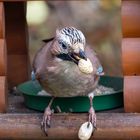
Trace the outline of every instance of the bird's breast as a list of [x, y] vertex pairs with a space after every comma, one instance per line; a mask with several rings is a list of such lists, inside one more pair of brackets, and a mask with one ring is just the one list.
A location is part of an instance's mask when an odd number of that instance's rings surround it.
[[45, 80], [42, 80], [42, 84], [46, 90], [49, 90], [53, 96], [63, 96], [61, 97], [77, 96], [86, 95], [92, 91], [94, 91], [93, 90], [97, 84], [98, 80], [98, 77], [94, 77], [94, 75], [90, 74], [85, 74], [80, 71], [78, 67], [74, 62], [68, 61], [57, 61], [56, 65], [52, 67], [47, 67], [47, 72]]

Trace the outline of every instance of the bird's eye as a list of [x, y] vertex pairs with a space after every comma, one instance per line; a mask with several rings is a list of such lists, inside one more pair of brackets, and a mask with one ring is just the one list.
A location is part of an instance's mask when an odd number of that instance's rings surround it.
[[67, 49], [67, 47], [63, 42], [61, 45], [63, 49]]

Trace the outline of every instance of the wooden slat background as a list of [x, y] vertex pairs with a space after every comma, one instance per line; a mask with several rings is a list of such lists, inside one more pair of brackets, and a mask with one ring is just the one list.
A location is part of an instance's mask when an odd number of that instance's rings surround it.
[[12, 87], [17, 85], [27, 80], [28, 78], [28, 59], [26, 54], [23, 55], [19, 54], [11, 54], [9, 55], [8, 56], [8, 80], [9, 88], [13, 88]]
[[123, 20], [122, 25], [123, 33], [123, 37], [140, 37], [140, 1], [138, 0], [123, 0], [122, 3], [122, 22]]
[[123, 33], [122, 46], [122, 60], [124, 79], [124, 107], [126, 112], [140, 112], [140, 0], [123, 0], [122, 3], [122, 12], [121, 10], [122, 18], [122, 29]]
[[0, 112], [5, 112], [7, 108], [7, 82], [6, 84], [7, 78], [7, 52], [6, 48], [5, 35], [5, 20], [4, 7], [3, 2], [0, 2]]
[[2, 2], [0, 2], [0, 38], [4, 38], [5, 36], [5, 22], [4, 17], [5, 19], [4, 14], [4, 7]]
[[29, 74], [29, 68], [28, 49], [28, 36], [26, 18], [26, 3], [24, 2], [5, 2], [5, 14], [6, 34], [6, 38], [8, 57], [8, 84], [9, 88], [10, 88], [28, 80]]
[[7, 74], [7, 62], [6, 51], [6, 47], [5, 40], [4, 39], [0, 39], [0, 76], [3, 76]]
[[140, 76], [125, 76], [124, 81], [124, 97], [125, 105], [124, 103], [125, 109], [125, 111], [128, 112], [140, 112]]
[[7, 108], [7, 80], [6, 76], [0, 76], [0, 112], [6, 112]]
[[123, 67], [123, 71], [124, 75], [140, 75], [140, 38], [123, 38], [122, 43], [122, 53]]

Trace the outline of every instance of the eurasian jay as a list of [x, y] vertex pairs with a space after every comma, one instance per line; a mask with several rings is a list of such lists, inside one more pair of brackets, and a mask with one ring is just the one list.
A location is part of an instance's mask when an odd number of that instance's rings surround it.
[[88, 121], [92, 123], [94, 128], [95, 126], [96, 128], [96, 115], [93, 106], [92, 102], [94, 95], [94, 91], [96, 87], [98, 84], [99, 78], [103, 73], [103, 69], [98, 59], [96, 54], [86, 43], [85, 37], [81, 31], [73, 27], [66, 27], [64, 28], [56, 31], [55, 37], [48, 40], [44, 40], [45, 44], [37, 53], [34, 59], [33, 64], [33, 69], [36, 78], [45, 90], [52, 96], [52, 100], [50, 102], [48, 106], [45, 110], [42, 123], [41, 122], [42, 127], [47, 134], [47, 127], [50, 126], [50, 122], [52, 113], [52, 111], [50, 108], [54, 97], [63, 97], [84, 96], [88, 96], [90, 101], [89, 116], [89, 117]]

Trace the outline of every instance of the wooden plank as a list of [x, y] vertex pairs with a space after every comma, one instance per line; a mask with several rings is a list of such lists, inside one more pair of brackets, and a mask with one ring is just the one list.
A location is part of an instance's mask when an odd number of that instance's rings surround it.
[[0, 2], [26, 2], [30, 0], [28, 0], [0, 0]]
[[140, 38], [123, 38], [122, 43], [122, 58], [123, 70], [123, 74], [126, 75], [140, 75]]
[[29, 72], [28, 67], [28, 59], [27, 55], [8, 55], [8, 76], [9, 86], [10, 88], [17, 85], [18, 84], [24, 82], [28, 79]]
[[7, 106], [7, 89], [6, 76], [0, 76], [0, 112], [6, 112]]
[[0, 39], [0, 76], [6, 75], [7, 73], [7, 62], [6, 51], [6, 47], [4, 39]]
[[4, 7], [2, 2], [0, 2], [0, 38], [5, 38], [5, 24], [4, 11]]
[[121, 11], [122, 17], [122, 23], [123, 37], [140, 37], [140, 1], [138, 0], [124, 0], [126, 1], [122, 1], [122, 13]]
[[125, 76], [124, 79], [124, 107], [126, 112], [140, 112], [140, 76]]
[[4, 4], [5, 12], [5, 16], [6, 34], [6, 38], [8, 57], [8, 80], [9, 86], [10, 88], [18, 84], [27, 80], [28, 80], [29, 74], [29, 68], [28, 49], [28, 36], [27, 32], [26, 13], [26, 3], [24, 2], [16, 2], [8, 3], [10, 2], [5, 2]]
[[[48, 129], [48, 137], [44, 134], [40, 127], [40, 123], [42, 118], [42, 114], [37, 114], [33, 113], [35, 114], [1, 114], [0, 117], [0, 139], [40, 139], [38, 140], [45, 139], [51, 140], [54, 139], [69, 139], [73, 140], [78, 139], [77, 135], [80, 125], [88, 119], [87, 114], [61, 114], [55, 115], [52, 117], [51, 128]], [[140, 139], [140, 132], [139, 134], [140, 126], [140, 114], [118, 113], [97, 113], [97, 120], [98, 128], [91, 139], [98, 140], [121, 140]]]
[[26, 15], [26, 6], [24, 2], [16, 2], [8, 3], [10, 2], [6, 2], [4, 3], [5, 9], [5, 16], [6, 34], [7, 48], [8, 54], [27, 54], [28, 50], [27, 48], [28, 38], [27, 30]]

